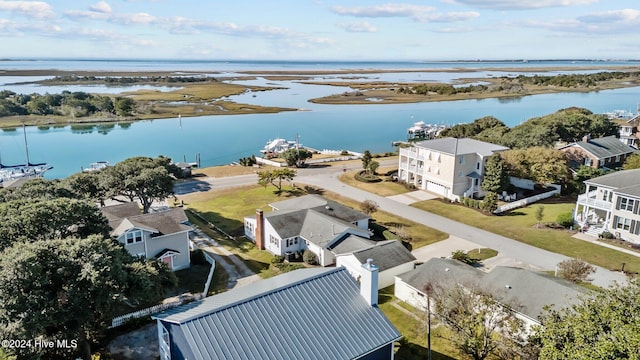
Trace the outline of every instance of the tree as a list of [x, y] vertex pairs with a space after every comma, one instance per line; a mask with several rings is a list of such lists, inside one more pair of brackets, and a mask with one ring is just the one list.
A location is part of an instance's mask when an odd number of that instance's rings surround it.
[[509, 179], [506, 171], [504, 162], [499, 153], [497, 153], [490, 156], [486, 161], [484, 178], [481, 184], [481, 189], [488, 192], [499, 193], [504, 190], [506, 190], [509, 185]]
[[175, 285], [175, 276], [162, 264], [156, 261], [141, 262], [130, 255], [119, 244], [99, 236], [92, 236], [85, 239], [74, 238], [18, 243], [4, 250], [0, 259], [0, 339], [41, 339], [46, 341], [67, 340], [77, 340], [77, 348], [66, 348], [57, 346], [46, 348], [32, 346], [24, 349], [14, 349], [21, 358], [75, 358], [80, 355], [85, 359], [91, 358], [90, 343], [98, 341], [103, 337], [119, 303], [127, 302], [157, 301], [168, 285]]
[[640, 154], [636, 153], [635, 153], [626, 158], [625, 162], [623, 164], [623, 169], [627, 170], [640, 168]]
[[378, 168], [379, 168], [380, 164], [378, 161], [372, 160], [369, 164], [368, 168], [367, 170], [370, 174], [375, 175]]
[[595, 267], [580, 259], [572, 259], [564, 260], [558, 264], [558, 275], [566, 279], [576, 283], [581, 282], [589, 282], [592, 280], [587, 277], [596, 271]]
[[538, 328], [537, 333], [541, 343], [540, 360], [555, 359], [561, 360], [576, 359], [640, 359], [640, 300], [640, 283], [638, 279], [630, 279], [629, 284], [619, 285], [593, 293], [583, 299], [578, 303], [568, 308], [558, 309], [549, 308], [542, 318], [542, 327]]
[[556, 149], [544, 147], [533, 147], [531, 148], [510, 150], [500, 153], [504, 161], [508, 175], [532, 180], [540, 184], [555, 183], [565, 183], [570, 177], [570, 168], [566, 157], [564, 153]]
[[379, 207], [379, 206], [375, 201], [367, 199], [368, 200], [364, 200], [360, 205], [360, 209], [366, 214], [371, 215], [377, 211], [378, 211]]
[[296, 149], [292, 148], [286, 150], [279, 154], [279, 158], [280, 157], [285, 160], [288, 166], [303, 167], [306, 160], [312, 158], [313, 154], [312, 152], [305, 148]]
[[258, 183], [264, 187], [270, 184], [277, 188], [276, 193], [279, 194], [282, 192], [282, 181], [292, 181], [297, 174], [295, 170], [287, 168], [280, 168], [272, 170], [266, 170], [257, 172], [258, 176]]
[[84, 237], [95, 234], [107, 237], [110, 229], [106, 219], [94, 204], [86, 201], [66, 198], [46, 199], [32, 199], [14, 200], [0, 204], [0, 216], [3, 220], [0, 224], [0, 250], [10, 246], [14, 243], [20, 241], [31, 241], [57, 239], [72, 236]]
[[481, 208], [486, 211], [491, 213], [497, 209], [498, 207], [498, 197], [497, 193], [493, 192], [487, 192], [481, 204]]
[[121, 195], [126, 197], [131, 201], [139, 200], [143, 208], [143, 212], [147, 213], [155, 200], [162, 200], [174, 193], [173, 192], [174, 179], [166, 168], [169, 164], [167, 158], [161, 157], [154, 159], [146, 157], [133, 157], [120, 162], [101, 171], [101, 187], [110, 191], [109, 196], [116, 196]]
[[114, 102], [114, 108], [117, 116], [128, 116], [132, 114], [135, 105], [135, 101], [133, 99], [125, 97], [116, 97], [115, 101]]
[[512, 311], [506, 306], [495, 301], [491, 295], [482, 291], [478, 286], [471, 283], [460, 283], [459, 279], [444, 279], [437, 284], [432, 284], [433, 315], [452, 330], [451, 340], [460, 352], [471, 357], [476, 360], [483, 360], [506, 344], [521, 343], [523, 335], [524, 326], [522, 321], [516, 318]]
[[536, 207], [535, 212], [535, 217], [537, 221], [537, 227], [538, 227], [544, 216], [544, 206], [542, 205], [540, 205]]
[[106, 198], [108, 191], [102, 185], [100, 180], [102, 176], [99, 171], [96, 172], [80, 172], [67, 177], [61, 181], [60, 186], [68, 191], [69, 195], [78, 199], [89, 199], [95, 201], [101, 201]]
[[368, 172], [370, 164], [373, 158], [372, 155], [369, 150], [365, 150], [361, 159], [362, 163], [363, 169]]

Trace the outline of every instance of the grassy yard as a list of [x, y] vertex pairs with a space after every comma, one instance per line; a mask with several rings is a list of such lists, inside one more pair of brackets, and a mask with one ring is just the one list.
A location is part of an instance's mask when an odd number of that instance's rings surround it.
[[[308, 193], [303, 189], [299, 189], [294, 195], [285, 192], [280, 196], [275, 195], [272, 187], [264, 188], [256, 185], [240, 188], [215, 190], [204, 193], [192, 194], [181, 196], [188, 208], [197, 212], [210, 222], [227, 232], [238, 237], [242, 236], [244, 229], [243, 220], [245, 216], [253, 216], [257, 208], [261, 208], [266, 212], [271, 211], [267, 204], [278, 201], [284, 200], [290, 197]], [[376, 225], [393, 230], [399, 226], [405, 229], [412, 239], [412, 246], [416, 248], [448, 238], [448, 234], [424, 226], [383, 211], [378, 211], [372, 215]], [[323, 196], [356, 209], [360, 208], [360, 203], [330, 192], [321, 192]], [[238, 247], [237, 243], [227, 245], [234, 247]], [[249, 250], [244, 249], [243, 255]]]
[[[344, 183], [356, 188], [376, 194], [380, 196], [390, 196], [410, 192], [404, 186], [396, 182], [388, 181], [387, 176], [381, 175], [380, 177], [384, 180], [380, 182], [370, 183], [362, 182], [355, 179], [355, 174], [359, 171], [352, 171], [343, 174], [338, 178]], [[379, 170], [378, 173], [382, 173]]]
[[[403, 336], [403, 340], [400, 341], [395, 358], [401, 360], [427, 359], [427, 338], [426, 317], [425, 313], [404, 305], [401, 301], [397, 304], [414, 315], [409, 315], [392, 304], [396, 299], [393, 294], [393, 286], [379, 290], [379, 307]], [[448, 339], [447, 329], [442, 326], [438, 326], [436, 321], [432, 318], [431, 340], [432, 356], [433, 360], [450, 360], [458, 358], [458, 353], [451, 342]]]
[[540, 205], [544, 206], [542, 223], [554, 223], [559, 214], [569, 212], [576, 204], [569, 201], [561, 202], [551, 199], [527, 207], [516, 209], [501, 216], [488, 216], [476, 210], [459, 205], [446, 203], [438, 200], [423, 201], [412, 205], [418, 208], [507, 237], [553, 252], [575, 258], [579, 258], [595, 265], [614, 270], [620, 270], [622, 262], [626, 263], [625, 270], [631, 272], [640, 272], [640, 258], [604, 247], [586, 242], [572, 237], [573, 232], [566, 230], [552, 229], [544, 226], [538, 227], [535, 215], [536, 210]]

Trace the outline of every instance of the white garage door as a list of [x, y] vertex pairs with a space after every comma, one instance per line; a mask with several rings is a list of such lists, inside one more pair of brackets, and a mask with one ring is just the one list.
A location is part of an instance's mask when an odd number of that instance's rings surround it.
[[445, 196], [447, 196], [447, 189], [445, 186], [429, 181], [427, 181], [427, 186], [426, 190], [438, 194]]

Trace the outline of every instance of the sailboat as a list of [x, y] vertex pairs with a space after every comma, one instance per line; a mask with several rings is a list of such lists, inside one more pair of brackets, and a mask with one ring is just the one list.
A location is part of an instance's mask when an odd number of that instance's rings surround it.
[[30, 178], [43, 177], [46, 171], [50, 170], [52, 167], [45, 163], [32, 163], [30, 162], [25, 125], [23, 123], [23, 131], [27, 164], [9, 165], [5, 165], [0, 162], [0, 184], [4, 184], [6, 182], [23, 178]]

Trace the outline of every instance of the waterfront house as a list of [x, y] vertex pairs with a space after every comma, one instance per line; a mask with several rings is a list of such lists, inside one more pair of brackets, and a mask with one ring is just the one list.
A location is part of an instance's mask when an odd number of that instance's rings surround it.
[[414, 143], [412, 147], [400, 149], [399, 155], [398, 174], [399, 180], [415, 185], [417, 188], [429, 191], [442, 196], [451, 200], [459, 200], [464, 197], [475, 198], [480, 198], [484, 196], [484, 191], [480, 188], [484, 176], [486, 159], [496, 153], [508, 150], [507, 147], [497, 145], [468, 138], [459, 139], [455, 138], [441, 138]]
[[520, 268], [499, 266], [489, 272], [485, 272], [454, 259], [432, 258], [412, 271], [395, 277], [394, 295], [399, 299], [419, 309], [425, 310], [427, 306], [427, 296], [434, 293], [428, 294], [427, 289], [440, 286], [457, 286], [474, 287], [486, 294], [490, 294], [496, 302], [508, 307], [516, 317], [523, 321], [527, 329], [534, 325], [540, 325], [540, 317], [543, 313], [545, 306], [553, 305], [556, 309], [566, 307], [578, 302], [585, 291], [578, 285], [560, 278], [543, 273]]
[[619, 126], [619, 140], [623, 143], [629, 146], [633, 147], [637, 149], [640, 142], [638, 131], [638, 126], [640, 123], [640, 113], [639, 113]]
[[335, 255], [336, 257], [336, 266], [344, 266], [347, 270], [354, 278], [359, 279], [362, 275], [362, 266], [366, 263], [368, 259], [372, 259], [379, 269], [379, 284], [381, 288], [393, 285], [395, 280], [395, 276], [408, 272], [414, 269], [416, 259], [406, 247], [398, 240], [379, 241], [375, 246]]
[[268, 212], [258, 209], [255, 216], [244, 217], [244, 230], [245, 236], [255, 242], [258, 248], [267, 250], [275, 255], [285, 256], [306, 250], [313, 252], [316, 256], [319, 265], [328, 266], [335, 263], [335, 254], [371, 246], [376, 243], [370, 240], [371, 233], [368, 228], [370, 216], [315, 194], [311, 194], [270, 204], [272, 211]]
[[602, 137], [603, 138], [592, 139], [587, 135], [580, 141], [576, 142], [560, 147], [559, 150], [565, 153], [572, 168], [576, 168], [582, 165], [589, 166], [595, 168], [611, 169], [619, 166], [624, 162], [627, 157], [636, 152], [636, 149], [622, 142], [614, 136]]
[[190, 253], [189, 226], [185, 225], [188, 220], [182, 208], [176, 208], [158, 212], [142, 214], [137, 202], [130, 202], [111, 206], [102, 207], [101, 210], [107, 219], [111, 228], [111, 236], [124, 246], [131, 255], [164, 262], [173, 271], [188, 268], [190, 264]]
[[609, 173], [605, 175], [584, 181], [586, 188], [584, 194], [578, 196], [574, 213], [574, 219], [584, 231], [596, 236], [605, 231], [609, 232], [618, 238], [636, 244], [640, 244], [640, 168]]
[[394, 342], [400, 339], [401, 335], [377, 306], [378, 288], [378, 271], [375, 265], [369, 261], [365, 266], [359, 285], [343, 267], [300, 269], [263, 280], [165, 311], [151, 317], [157, 321], [158, 340], [161, 360], [178, 359], [202, 360], [219, 359], [309, 359], [394, 359]]

